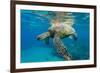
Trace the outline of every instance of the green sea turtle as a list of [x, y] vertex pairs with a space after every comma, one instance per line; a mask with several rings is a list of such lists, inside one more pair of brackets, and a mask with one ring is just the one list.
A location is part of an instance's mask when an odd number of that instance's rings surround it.
[[45, 40], [48, 45], [49, 42], [49, 38], [53, 38], [53, 43], [56, 48], [58, 54], [66, 60], [71, 60], [72, 59], [71, 56], [67, 50], [67, 49], [61, 40], [62, 39], [68, 37], [73, 38], [75, 41], [77, 39], [77, 35], [75, 29], [71, 26], [73, 25], [73, 21], [72, 18], [66, 19], [63, 21], [61, 19], [55, 18], [57, 19], [53, 19], [51, 22], [51, 27], [48, 28], [48, 31], [43, 33], [38, 36], [37, 37], [38, 40]]

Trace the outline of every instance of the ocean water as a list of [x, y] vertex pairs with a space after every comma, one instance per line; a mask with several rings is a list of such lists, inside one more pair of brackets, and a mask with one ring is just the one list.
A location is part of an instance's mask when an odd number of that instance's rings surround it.
[[[50, 43], [48, 45], [43, 41], [37, 40], [36, 37], [42, 33], [47, 31], [50, 26], [50, 22], [47, 17], [43, 15], [47, 15], [48, 12], [51, 12], [49, 11], [41, 11], [25, 10], [21, 10], [21, 39], [21, 63], [39, 62], [45, 62], [60, 61], [64, 61], [64, 59], [58, 56], [56, 50], [52, 41], [52, 39], [50, 39]], [[69, 38], [66, 38], [62, 39], [63, 42], [68, 49], [68, 51], [72, 56], [72, 60], [85, 60], [89, 59], [90, 56], [89, 55], [89, 27], [90, 21], [89, 23], [90, 18], [89, 13], [87, 13], [71, 12], [74, 17], [75, 21], [73, 27], [76, 31], [78, 36], [78, 39], [75, 41]], [[52, 19], [53, 17], [54, 16], [50, 14], [49, 16], [48, 14], [49, 19]]]

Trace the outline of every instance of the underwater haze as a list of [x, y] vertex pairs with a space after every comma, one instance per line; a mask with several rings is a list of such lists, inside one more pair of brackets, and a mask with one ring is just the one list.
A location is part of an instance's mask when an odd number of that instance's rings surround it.
[[[52, 39], [51, 37], [50, 42], [47, 46], [44, 41], [41, 41], [37, 40], [37, 36], [44, 32], [48, 31], [48, 29], [50, 26], [50, 19], [53, 19], [53, 15], [54, 16], [52, 11], [42, 11], [26, 10], [22, 10], [20, 11], [21, 15], [21, 53], [20, 51], [21, 55], [21, 63], [39, 62], [49, 62], [56, 61], [54, 62], [59, 61], [65, 61], [65, 60], [57, 55], [56, 48], [55, 49], [54, 45], [52, 41]], [[89, 23], [90, 17], [89, 13], [84, 13], [80, 12], [82, 13], [76, 12], [68, 12], [71, 13], [74, 17], [74, 22], [73, 29], [74, 27], [78, 36], [78, 39], [76, 41], [67, 37], [67, 38], [62, 39], [63, 42], [68, 49], [68, 51], [71, 55], [72, 56], [72, 60], [86, 60], [90, 58], [89, 53], [89, 48], [90, 50], [89, 43], [89, 31], [90, 33], [89, 28], [90, 30], [89, 26], [90, 22]], [[50, 13], [52, 14], [47, 14]]]

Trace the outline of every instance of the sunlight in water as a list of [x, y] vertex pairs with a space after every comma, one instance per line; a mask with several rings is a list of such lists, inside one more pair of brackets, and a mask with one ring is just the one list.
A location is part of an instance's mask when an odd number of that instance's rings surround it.
[[76, 32], [78, 36], [78, 37], [77, 41], [72, 40], [74, 39], [66, 38], [62, 39], [62, 41], [67, 48], [69, 53], [70, 53], [74, 61], [75, 60], [82, 60], [89, 59], [89, 22], [90, 24], [89, 20], [90, 18], [89, 13], [85, 13], [71, 12], [58, 12], [46, 11], [42, 11], [26, 10], [21, 10], [21, 61], [22, 63], [31, 62], [41, 62], [58, 61], [64, 61], [64, 59], [58, 55], [55, 46], [54, 48], [53, 40], [51, 37], [49, 40], [49, 44], [46, 44], [47, 40], [45, 41], [41, 41], [37, 40], [37, 36], [40, 35], [40, 34], [48, 31], [48, 27], [49, 28], [54, 25], [55, 27], [55, 23], [59, 22], [61, 24], [67, 25], [73, 28]]

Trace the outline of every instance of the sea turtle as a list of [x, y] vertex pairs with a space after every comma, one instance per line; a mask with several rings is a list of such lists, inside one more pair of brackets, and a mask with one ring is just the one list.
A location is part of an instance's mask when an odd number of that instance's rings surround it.
[[37, 37], [38, 40], [45, 40], [48, 45], [49, 41], [49, 38], [52, 38], [53, 39], [53, 43], [56, 48], [58, 54], [66, 60], [71, 60], [72, 59], [71, 56], [67, 50], [67, 49], [61, 40], [62, 39], [68, 37], [73, 38], [75, 41], [77, 39], [77, 35], [75, 30], [72, 26], [72, 21], [67, 22], [69, 21], [67, 19], [63, 22], [62, 22], [58, 19], [54, 19], [56, 20], [52, 20], [51, 23], [51, 27], [48, 28], [48, 31], [43, 33], [38, 36]]

